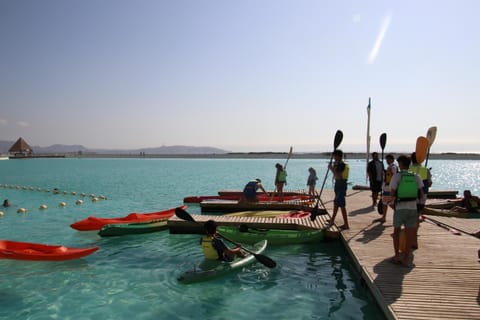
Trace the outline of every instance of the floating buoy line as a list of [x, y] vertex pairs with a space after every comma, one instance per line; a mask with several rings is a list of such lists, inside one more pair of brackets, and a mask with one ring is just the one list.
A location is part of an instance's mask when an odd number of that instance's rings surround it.
[[[73, 191], [71, 192], [65, 191], [61, 191], [57, 188], [54, 188], [52, 191], [48, 188], [44, 188], [29, 186], [31, 187], [14, 185], [4, 184], [0, 184], [0, 188], [9, 189], [37, 191], [40, 192], [51, 193], [55, 195], [59, 194], [64, 195], [69, 195], [76, 196], [77, 192]], [[91, 202], [96, 202], [100, 200], [106, 200], [107, 198], [103, 195], [96, 195], [92, 193], [88, 196]], [[29, 210], [22, 207], [17, 209], [17, 213], [26, 213], [34, 210]], [[77, 199], [74, 204], [78, 206], [84, 204], [84, 199]], [[42, 204], [37, 208], [42, 211], [48, 209], [48, 207], [46, 204]], [[67, 202], [63, 201], [58, 204], [59, 207], [67, 207]], [[88, 197], [86, 193], [83, 192], [78, 194], [82, 198]], [[5, 213], [2, 211], [0, 211], [0, 217], [4, 216]]]

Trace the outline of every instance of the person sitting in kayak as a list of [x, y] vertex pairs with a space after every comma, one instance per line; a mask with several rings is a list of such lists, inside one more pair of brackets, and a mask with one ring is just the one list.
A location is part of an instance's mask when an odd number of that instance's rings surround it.
[[243, 196], [242, 201], [252, 202], [256, 202], [258, 201], [257, 196], [257, 190], [260, 189], [265, 193], [267, 193], [262, 184], [260, 179], [258, 178], [256, 179], [248, 182], [245, 186], [243, 190]]
[[477, 213], [480, 206], [480, 198], [476, 196], [472, 195], [470, 190], [464, 190], [464, 197], [456, 201], [459, 201], [459, 205], [455, 206], [450, 210], [454, 212], [473, 213]]
[[212, 220], [208, 220], [204, 225], [205, 232], [205, 236], [201, 238], [201, 245], [206, 259], [213, 260], [221, 260], [229, 262], [233, 260], [236, 256], [241, 257], [245, 257], [245, 253], [241, 249], [241, 247], [237, 247], [232, 249], [226, 246], [216, 231], [216, 223]]

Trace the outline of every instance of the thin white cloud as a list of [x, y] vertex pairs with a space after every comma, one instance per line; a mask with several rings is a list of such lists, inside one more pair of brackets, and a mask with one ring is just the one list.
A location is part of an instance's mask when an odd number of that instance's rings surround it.
[[29, 127], [29, 123], [25, 121], [18, 121], [17, 124], [18, 126], [23, 127]]
[[368, 64], [372, 64], [374, 63], [376, 59], [383, 42], [383, 40], [388, 29], [391, 21], [391, 15], [389, 12], [384, 18], [381, 25], [377, 38], [371, 51], [370, 52], [368, 60]]
[[5, 119], [1, 119], [0, 117], [0, 125], [5, 126], [7, 125], [7, 120]]

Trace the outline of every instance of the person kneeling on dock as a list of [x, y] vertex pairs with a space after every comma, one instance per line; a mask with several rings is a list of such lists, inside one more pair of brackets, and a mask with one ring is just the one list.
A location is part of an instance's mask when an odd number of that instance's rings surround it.
[[[401, 172], [395, 174], [390, 182], [391, 192], [395, 205], [394, 215], [393, 219], [394, 231], [393, 236], [394, 256], [390, 261], [395, 264], [400, 264], [409, 268], [409, 261], [412, 244], [414, 243], [418, 217], [417, 208], [417, 199], [423, 197], [423, 182], [419, 175], [408, 171], [410, 160], [407, 156], [403, 155], [397, 158], [397, 161]], [[403, 259], [400, 259], [400, 233], [402, 225], [405, 225], [406, 237], [406, 242]]]
[[242, 257], [246, 256], [239, 246], [232, 249], [227, 247], [222, 240], [220, 236], [216, 231], [216, 223], [212, 220], [208, 220], [204, 225], [206, 235], [201, 239], [201, 245], [206, 259], [213, 260], [221, 260], [229, 262], [234, 260], [236, 256]]

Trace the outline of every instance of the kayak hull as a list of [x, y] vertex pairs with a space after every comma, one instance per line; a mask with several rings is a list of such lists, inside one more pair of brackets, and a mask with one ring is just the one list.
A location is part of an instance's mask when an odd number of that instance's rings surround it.
[[21, 242], [6, 240], [0, 240], [0, 258], [5, 259], [25, 260], [34, 261], [61, 261], [81, 258], [93, 253], [99, 249], [98, 247], [80, 248], [75, 248], [58, 245], [50, 245], [37, 243]]
[[272, 229], [260, 229], [247, 227], [245, 224], [239, 227], [235, 226], [219, 226], [217, 229], [218, 233], [223, 236], [236, 242], [251, 244], [258, 242], [262, 239], [266, 239], [270, 245], [278, 245], [299, 244], [319, 242], [323, 240], [325, 233], [321, 230], [294, 230]]
[[106, 225], [100, 229], [98, 234], [103, 237], [114, 236], [119, 236], [133, 234], [140, 234], [156, 232], [161, 231], [168, 229], [167, 219], [157, 221], [149, 222], [132, 223], [120, 224], [112, 224]]
[[[167, 219], [173, 216], [175, 212], [175, 208], [171, 208], [169, 209], [157, 212], [141, 214], [142, 213], [132, 213], [124, 217], [110, 218], [101, 218], [90, 216], [85, 219], [76, 222], [70, 225], [71, 228], [81, 231], [90, 231], [99, 230], [103, 227], [110, 224], [121, 224], [132, 223], [151, 222], [157, 220]], [[185, 210], [186, 206], [180, 207]]]
[[[206, 281], [220, 277], [237, 270], [241, 270], [242, 268], [251, 264], [256, 261], [256, 257], [248, 252], [244, 258], [237, 258], [231, 262], [227, 262], [215, 260], [210, 260], [204, 259], [201, 263], [194, 267], [194, 269], [183, 272], [177, 279], [180, 283], [186, 284]], [[246, 247], [257, 254], [261, 254], [266, 249], [267, 243], [265, 239], [254, 244], [251, 248]]]
[[[203, 196], [190, 196], [183, 199], [184, 203], [200, 203], [206, 200], [227, 200], [238, 201], [241, 199], [243, 194], [239, 194], [235, 195], [225, 195]], [[280, 199], [278, 195], [273, 196], [273, 197], [267, 194], [258, 194], [256, 199], [260, 202], [278, 202]], [[294, 195], [285, 195], [282, 197], [282, 201], [302, 200], [309, 200], [311, 196], [303, 194], [298, 194]]]

